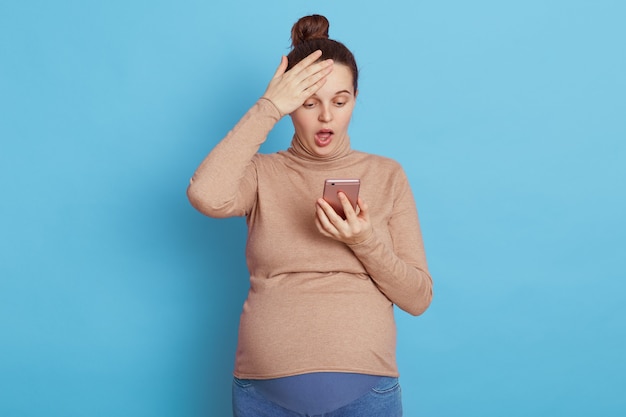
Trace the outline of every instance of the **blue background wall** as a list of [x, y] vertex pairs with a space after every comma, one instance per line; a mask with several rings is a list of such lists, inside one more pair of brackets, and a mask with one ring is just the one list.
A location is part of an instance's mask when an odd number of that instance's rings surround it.
[[[248, 285], [244, 260], [245, 220], [212, 220], [194, 211], [185, 198], [186, 183], [200, 160], [261, 94], [288, 46], [290, 26], [302, 15], [321, 12], [331, 20], [331, 35], [351, 46], [362, 68], [361, 90], [351, 131], [354, 147], [396, 158], [405, 166], [416, 195], [436, 291], [433, 307], [419, 319], [398, 312], [400, 363], [407, 416], [621, 416], [626, 414], [625, 238], [626, 121], [626, 4], [619, 0], [429, 1], [388, 1], [367, 6], [361, 1], [140, 1], [2, 0], [0, 7], [0, 416], [228, 416], [237, 320]], [[269, 152], [288, 146], [291, 130], [288, 119], [277, 126], [263, 150]]]

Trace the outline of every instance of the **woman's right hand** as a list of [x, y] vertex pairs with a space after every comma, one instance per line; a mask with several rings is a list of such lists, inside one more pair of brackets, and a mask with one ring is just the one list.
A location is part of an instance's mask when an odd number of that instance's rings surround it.
[[314, 52], [293, 67], [289, 71], [285, 72], [288, 65], [288, 61], [286, 56], [282, 56], [281, 62], [267, 88], [263, 96], [271, 101], [277, 108], [283, 116], [292, 112], [302, 105], [307, 98], [314, 94], [323, 86], [326, 81], [326, 76], [333, 70], [333, 61], [329, 59], [324, 61], [316, 62], [321, 56], [322, 52], [318, 50]]

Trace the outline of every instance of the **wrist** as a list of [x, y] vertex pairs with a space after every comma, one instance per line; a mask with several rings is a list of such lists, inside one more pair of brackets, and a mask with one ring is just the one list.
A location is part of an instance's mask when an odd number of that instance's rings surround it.
[[362, 237], [361, 235], [357, 237], [347, 244], [350, 246], [354, 246], [359, 245], [365, 242], [370, 239], [373, 235], [373, 231], [371, 228], [369, 231], [364, 233]]
[[265, 95], [264, 95], [259, 99], [268, 101], [274, 108], [278, 113], [279, 114], [279, 118], [281, 118], [285, 115], [271, 98]]

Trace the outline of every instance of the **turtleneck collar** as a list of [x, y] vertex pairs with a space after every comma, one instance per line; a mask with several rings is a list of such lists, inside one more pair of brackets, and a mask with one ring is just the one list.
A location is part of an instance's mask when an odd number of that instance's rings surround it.
[[319, 162], [331, 162], [339, 160], [351, 153], [350, 143], [350, 139], [347, 135], [331, 155], [319, 156], [312, 153], [306, 148], [305, 148], [297, 134], [294, 134], [291, 144], [288, 150], [289, 153], [301, 159]]

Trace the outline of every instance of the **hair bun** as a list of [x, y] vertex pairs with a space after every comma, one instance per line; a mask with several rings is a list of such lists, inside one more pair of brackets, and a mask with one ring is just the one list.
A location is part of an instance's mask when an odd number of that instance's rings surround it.
[[292, 47], [295, 47], [300, 44], [312, 39], [328, 39], [329, 37], [328, 33], [329, 29], [329, 21], [324, 16], [318, 15], [311, 15], [300, 18], [293, 26], [291, 33]]

